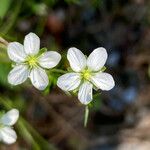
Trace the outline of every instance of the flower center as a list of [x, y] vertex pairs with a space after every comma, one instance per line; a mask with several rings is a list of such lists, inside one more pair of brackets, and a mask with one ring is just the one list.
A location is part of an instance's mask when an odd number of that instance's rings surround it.
[[89, 79], [91, 75], [91, 72], [87, 69], [83, 71], [82, 74], [82, 78], [86, 80], [90, 80]]
[[36, 57], [34, 56], [28, 56], [26, 60], [27, 64], [32, 68], [36, 66], [37, 66], [37, 62], [38, 62]]

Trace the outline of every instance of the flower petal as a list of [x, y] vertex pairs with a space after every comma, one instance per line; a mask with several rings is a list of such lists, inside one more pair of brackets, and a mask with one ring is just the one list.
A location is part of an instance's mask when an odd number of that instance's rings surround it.
[[16, 142], [17, 137], [16, 133], [12, 128], [8, 127], [4, 127], [0, 129], [0, 136], [2, 141], [7, 144], [11, 144], [15, 142]]
[[8, 82], [13, 85], [17, 85], [22, 83], [28, 78], [29, 72], [28, 66], [24, 65], [18, 65], [16, 66], [12, 69], [8, 75]]
[[7, 52], [9, 57], [12, 61], [17, 62], [17, 63], [25, 61], [25, 59], [27, 56], [24, 51], [23, 45], [17, 42], [12, 42], [8, 44]]
[[70, 65], [73, 70], [73, 71], [78, 72], [79, 72], [85, 68], [86, 66], [86, 58], [84, 54], [78, 49], [74, 47], [69, 49], [67, 54], [67, 58], [69, 61]]
[[106, 49], [101, 47], [96, 49], [89, 55], [89, 56], [87, 60], [87, 65], [90, 70], [95, 71], [99, 71], [104, 65], [106, 61], [108, 56], [107, 53]]
[[38, 53], [40, 48], [40, 41], [39, 37], [35, 34], [33, 33], [29, 33], [29, 34], [25, 36], [24, 43], [24, 48], [26, 53], [30, 55], [34, 55]]
[[95, 75], [91, 76], [91, 82], [93, 82], [93, 83], [98, 89], [105, 90], [107, 91], [112, 89], [115, 85], [114, 79], [113, 78], [110, 74], [101, 72], [97, 73]]
[[58, 52], [52, 51], [48, 51], [50, 52], [46, 52], [41, 55], [39, 59], [39, 62], [40, 66], [43, 66], [41, 67], [49, 69], [55, 67], [59, 62], [61, 58], [61, 56]]
[[0, 122], [4, 124], [4, 125], [11, 126], [15, 124], [19, 117], [19, 111], [16, 109], [12, 109], [9, 111], [5, 114], [4, 114], [0, 120]]
[[35, 87], [40, 90], [44, 90], [48, 85], [49, 81], [48, 77], [44, 69], [43, 69], [39, 67], [35, 68], [34, 67], [31, 71], [30, 76], [31, 81], [34, 86]]
[[81, 103], [86, 105], [91, 102], [93, 98], [92, 94], [92, 90], [93, 86], [90, 82], [84, 82], [80, 87], [79, 89], [78, 98], [79, 99]]
[[57, 86], [63, 90], [66, 91], [71, 91], [75, 89], [79, 86], [80, 82], [81, 82], [80, 75], [79, 73], [69, 73], [65, 74], [59, 77], [57, 82]]

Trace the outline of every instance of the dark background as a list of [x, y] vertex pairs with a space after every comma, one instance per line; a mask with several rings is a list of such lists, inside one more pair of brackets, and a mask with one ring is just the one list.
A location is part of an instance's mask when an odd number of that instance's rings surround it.
[[37, 33], [41, 40], [41, 48], [46, 47], [50, 50], [55, 50], [62, 54], [63, 58], [58, 68], [66, 70], [68, 66], [66, 55], [68, 48], [75, 46], [88, 56], [96, 47], [105, 47], [109, 55], [106, 65], [107, 71], [113, 75], [116, 85], [111, 91], [107, 92], [102, 91], [97, 95], [93, 101], [93, 107], [90, 108], [90, 114], [87, 128], [83, 127], [84, 113], [84, 108], [75, 97], [68, 96], [56, 87], [57, 77], [62, 74], [50, 74], [50, 86], [43, 92], [36, 90], [28, 81], [20, 86], [10, 86], [7, 82], [7, 75], [11, 68], [11, 63], [7, 55], [6, 49], [1, 44], [0, 53], [0, 106], [1, 110], [8, 110], [13, 107], [19, 108], [21, 117], [15, 127], [15, 129], [18, 135], [18, 139], [16, 143], [10, 146], [0, 144], [0, 149], [5, 150], [27, 150], [31, 149], [36, 150], [97, 150], [150, 150], [150, 0], [42, 0], [0, 0], [0, 35], [8, 41], [17, 41], [22, 43], [25, 35], [31, 32]]

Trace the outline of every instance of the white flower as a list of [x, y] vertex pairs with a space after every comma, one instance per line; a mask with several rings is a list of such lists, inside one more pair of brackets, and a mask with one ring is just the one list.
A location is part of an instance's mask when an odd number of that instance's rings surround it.
[[82, 103], [86, 105], [91, 102], [93, 98], [93, 93], [92, 95], [93, 88], [96, 89], [106, 90], [107, 91], [113, 88], [115, 84], [113, 77], [110, 74], [102, 72], [101, 68], [102, 69], [107, 59], [107, 53], [105, 49], [101, 47], [96, 49], [88, 56], [90, 57], [86, 58], [84, 54], [79, 50], [76, 48], [70, 48], [68, 51], [67, 55], [67, 59], [68, 59], [73, 72], [69, 73], [67, 73], [59, 77], [57, 83], [58, 87], [65, 91], [69, 91], [78, 90], [78, 98], [80, 101]]
[[13, 130], [12, 125], [14, 125], [18, 119], [19, 117], [19, 111], [16, 109], [12, 109], [9, 111], [0, 118], [0, 141], [1, 141], [7, 144], [11, 144], [15, 142], [17, 138], [16, 132]]
[[40, 90], [44, 90], [47, 86], [49, 82], [49, 80], [45, 70], [43, 69], [49, 69], [55, 67], [59, 62], [61, 58], [61, 55], [58, 53], [54, 51], [49, 51], [42, 53], [44, 54], [39, 54], [40, 46], [40, 41], [39, 37], [35, 34], [33, 33], [29, 33], [29, 34], [25, 36], [24, 43], [24, 45], [21, 44], [17, 42], [12, 42], [8, 44], [8, 55], [10, 59], [16, 63], [16, 65], [10, 72], [8, 76], [8, 82], [13, 85], [17, 85], [22, 83], [29, 77], [32, 83], [36, 88]]

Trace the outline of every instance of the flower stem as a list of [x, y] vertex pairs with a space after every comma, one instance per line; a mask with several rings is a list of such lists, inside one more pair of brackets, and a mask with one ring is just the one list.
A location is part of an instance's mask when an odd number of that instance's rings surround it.
[[7, 47], [8, 43], [4, 38], [0, 37], [0, 43]]
[[89, 110], [88, 105], [85, 106], [85, 110], [84, 123], [84, 127], [87, 127], [87, 125], [89, 114]]
[[[32, 125], [20, 115], [19, 118], [19, 119], [16, 125], [17, 125], [19, 134], [23, 137], [25, 141], [29, 142], [29, 144], [31, 144], [33, 148], [34, 149], [39, 150], [43, 149], [46, 150], [44, 149], [53, 150], [58, 150], [54, 145], [47, 141], [36, 131], [34, 127], [30, 126]], [[0, 104], [6, 108], [6, 110], [9, 110], [13, 108], [17, 108], [12, 101], [7, 98], [5, 98], [0, 95]]]
[[65, 70], [57, 69], [52, 69], [49, 71], [57, 73], [62, 73], [63, 74], [67, 72]]

